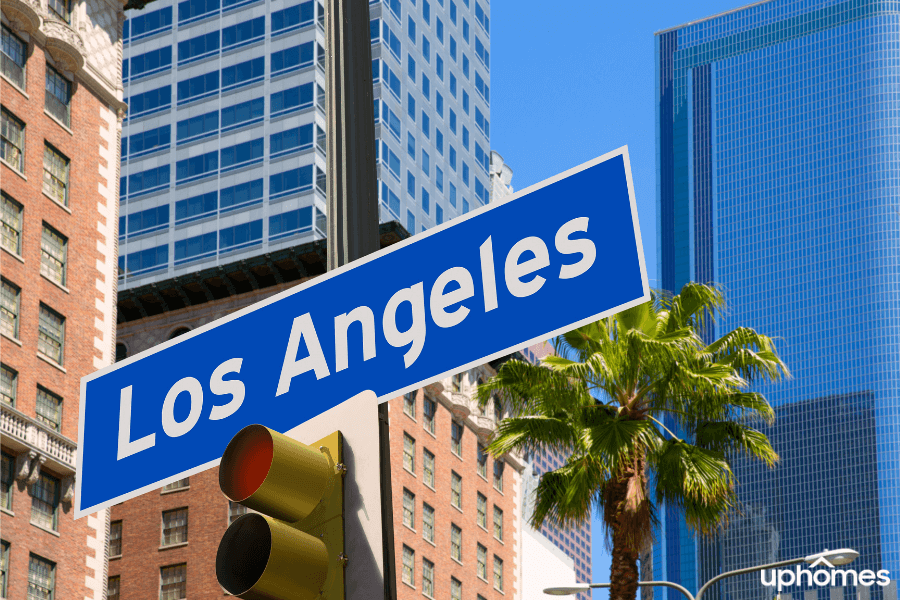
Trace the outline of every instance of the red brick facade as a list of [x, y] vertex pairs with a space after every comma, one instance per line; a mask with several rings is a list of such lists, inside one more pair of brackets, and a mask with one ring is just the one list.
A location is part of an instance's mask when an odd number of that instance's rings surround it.
[[[51, 585], [55, 599], [102, 598], [105, 585], [105, 512], [75, 521], [72, 501], [81, 378], [110, 362], [114, 340], [112, 301], [116, 285], [106, 273], [114, 274], [115, 206], [117, 171], [108, 159], [118, 156], [118, 124], [109, 99], [103, 99], [77, 75], [65, 71], [65, 64], [54, 60], [36, 40], [44, 38], [40, 32], [23, 30], [21, 22], [8, 20], [5, 6], [3, 25], [27, 44], [24, 90], [5, 78], [0, 79], [0, 105], [25, 125], [24, 174], [5, 163], [0, 164], [0, 186], [5, 195], [22, 206], [20, 252], [5, 247], [0, 253], [2, 279], [19, 289], [17, 336], [0, 336], [0, 359], [5, 367], [15, 370], [15, 403], [3, 403], [2, 451], [11, 475], [9, 506], [2, 509], [0, 526], [7, 548], [6, 598], [27, 598], [29, 583], [29, 568], [33, 555], [55, 564]], [[47, 62], [52, 63], [71, 82], [70, 127], [66, 127], [44, 112]], [[42, 192], [45, 143], [69, 158], [67, 207]], [[65, 319], [62, 364], [38, 352], [40, 304], [47, 306]], [[65, 280], [61, 285], [42, 274], [42, 232], [45, 224], [66, 238]], [[41, 474], [52, 476], [57, 482], [55, 528], [37, 524], [33, 505]], [[40, 420], [36, 406], [39, 386], [62, 399], [57, 427]]]

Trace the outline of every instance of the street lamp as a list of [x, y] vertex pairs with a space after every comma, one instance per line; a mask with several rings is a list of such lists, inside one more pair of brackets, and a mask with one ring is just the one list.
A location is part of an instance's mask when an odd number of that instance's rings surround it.
[[[687, 589], [680, 585], [665, 581], [649, 581], [636, 583], [640, 587], [649, 587], [662, 586], [677, 589], [689, 600], [699, 600], [710, 586], [720, 580], [729, 577], [757, 571], [788, 566], [805, 562], [813, 566], [823, 560], [832, 566], [842, 566], [852, 562], [860, 555], [856, 550], [849, 549], [830, 550], [826, 549], [822, 552], [803, 557], [730, 571], [719, 575], [709, 580], [701, 587], [696, 596], [692, 595]], [[572, 595], [587, 591], [594, 588], [611, 588], [611, 583], [592, 583], [572, 586], [551, 587], [544, 590], [544, 594], [557, 596]]]

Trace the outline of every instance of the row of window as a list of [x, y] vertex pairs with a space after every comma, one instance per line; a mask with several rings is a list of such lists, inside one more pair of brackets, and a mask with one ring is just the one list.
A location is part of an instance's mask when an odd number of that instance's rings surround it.
[[[61, 286], [65, 286], [66, 282], [68, 238], [44, 222], [42, 226], [41, 247], [41, 274]], [[11, 253], [21, 257], [23, 253], [23, 246], [24, 207], [5, 192], [0, 192], [0, 223], [2, 223], [2, 231], [0, 237], [0, 246]]]
[[[415, 550], [403, 544], [402, 553], [402, 563], [401, 580], [412, 587], [416, 588], [415, 573]], [[424, 596], [434, 599], [435, 563], [422, 556], [421, 563], [421, 589]], [[493, 587], [502, 593], [504, 588], [503, 575], [503, 560], [495, 554], [493, 560]], [[477, 573], [480, 578], [487, 582], [487, 548], [478, 544], [477, 552], [478, 558]], [[450, 600], [462, 600], [462, 582], [454, 577], [450, 577]], [[477, 600], [486, 600], [482, 595], [476, 594]]]
[[[0, 108], [0, 157], [8, 167], [26, 176], [25, 166], [26, 128], [25, 124], [5, 108]], [[42, 187], [43, 193], [63, 206], [68, 206], [69, 192], [69, 159], [44, 140], [43, 183]]]
[[[61, 483], [60, 479], [45, 471], [41, 470], [36, 481], [30, 486], [31, 504], [31, 523], [48, 530], [58, 531], [58, 518]], [[10, 512], [14, 511], [13, 498], [14, 468], [16, 457], [3, 452], [0, 467], [0, 507]]]
[[[27, 596], [28, 600], [53, 600], [55, 593], [56, 563], [46, 559], [34, 553], [29, 553], [28, 557], [29, 563]], [[7, 594], [11, 556], [11, 543], [5, 540], [0, 540], [0, 597], [6, 598]]]
[[[415, 494], [404, 487], [403, 494], [403, 524], [415, 531], [416, 512]], [[423, 537], [430, 542], [434, 542], [434, 508], [423, 501]], [[451, 477], [451, 505], [462, 510], [462, 477], [453, 471]], [[477, 512], [477, 524], [486, 531], [488, 530], [487, 513], [487, 497], [478, 491], [476, 504]], [[494, 504], [493, 509], [493, 535], [499, 541], [503, 542], [503, 510]], [[428, 471], [427, 467], [423, 475], [426, 479], [426, 484], [433, 488], [433, 462], [431, 471], [432, 483], [427, 483]], [[459, 528], [452, 523], [453, 531]], [[461, 559], [452, 553], [454, 558]]]
[[[174, 565], [164, 566], [160, 568], [159, 586], [159, 600], [184, 600], [188, 597], [186, 593], [187, 566], [186, 562]], [[107, 592], [106, 596], [107, 600], [120, 600], [121, 594], [121, 576], [117, 575], [108, 577], [107, 586]]]
[[[203, 35], [198, 38], [178, 43], [178, 66], [217, 55], [220, 50], [224, 51], [262, 41], [264, 37], [264, 17], [244, 22], [221, 31], [222, 42], [220, 47], [219, 32]], [[322, 64], [324, 57], [324, 51], [321, 45], [311, 41], [271, 53], [270, 58], [270, 75], [274, 77], [286, 74], [312, 65], [315, 57]], [[173, 57], [173, 46], [165, 46], [123, 61], [123, 80], [130, 81], [159, 74], [171, 69]], [[210, 78], [209, 74], [203, 76], [178, 82], [179, 103], [192, 97], [189, 93], [192, 87]], [[240, 82], [240, 70], [233, 66], [222, 69], [222, 81], [223, 91], [228, 91], [230, 85]], [[264, 69], [262, 58], [246, 63], [257, 69]], [[235, 29], [237, 33], [229, 34], [230, 29]], [[246, 29], [246, 34], [241, 33]]]
[[[245, 249], [263, 242], [263, 221], [259, 219], [221, 229], [174, 242], [174, 263], [176, 267], [224, 253]], [[269, 241], [274, 242], [289, 236], [317, 229], [324, 236], [325, 216], [317, 207], [304, 207], [269, 217]], [[118, 256], [119, 277], [134, 277], [148, 274], [168, 267], [169, 257], [169, 244], [158, 246]], [[197, 198], [208, 198], [212, 201], [206, 206], [195, 207], [198, 210], [213, 209], [200, 216], [210, 216], [215, 214], [215, 198], [217, 191]], [[236, 187], [246, 187], [245, 183]], [[220, 209], [219, 214], [225, 209]]]
[[[40, 307], [38, 327], [38, 350], [39, 354], [51, 361], [62, 366], [64, 354], [65, 317], [41, 302]], [[18, 341], [20, 332], [20, 310], [21, 288], [3, 277], [0, 281], [0, 330], [5, 336]]]
[[[16, 35], [3, 24], [0, 28], [2, 39], [0, 47], [0, 70], [15, 86], [26, 92], [26, 75], [27, 43]], [[45, 110], [52, 116], [67, 127], [70, 127], [70, 114], [72, 83], [48, 63], [45, 72]]]
[[[61, 431], [63, 398], [42, 386], [37, 384], [35, 400], [35, 416], [37, 421], [56, 431]], [[16, 407], [18, 387], [18, 371], [5, 364], [0, 363], [0, 401], [12, 407]]]

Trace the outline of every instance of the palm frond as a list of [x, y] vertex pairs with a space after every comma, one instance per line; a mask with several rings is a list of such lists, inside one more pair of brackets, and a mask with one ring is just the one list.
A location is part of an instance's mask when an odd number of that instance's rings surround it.
[[697, 445], [702, 448], [724, 452], [738, 451], [762, 461], [770, 468], [780, 459], [766, 436], [756, 429], [735, 421], [725, 421], [723, 422], [709, 422], [701, 423], [696, 427], [695, 440]]

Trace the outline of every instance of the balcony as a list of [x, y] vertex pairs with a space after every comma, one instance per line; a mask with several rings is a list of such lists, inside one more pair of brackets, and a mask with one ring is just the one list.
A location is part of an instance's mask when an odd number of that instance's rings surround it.
[[46, 19], [43, 25], [42, 30], [46, 36], [45, 46], [60, 69], [74, 74], [84, 66], [86, 50], [80, 35], [69, 25], [59, 20], [53, 19]]
[[63, 474], [73, 474], [76, 469], [76, 443], [32, 418], [3, 403], [0, 407], [0, 433], [4, 438], [4, 443], [21, 450], [34, 450], [46, 458], [49, 465], [57, 472]]
[[7, 18], [14, 29], [20, 32], [32, 34], [39, 29], [41, 22], [41, 8], [39, 2], [35, 2], [31, 0], [3, 0], [2, 5], [2, 12]]

